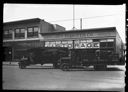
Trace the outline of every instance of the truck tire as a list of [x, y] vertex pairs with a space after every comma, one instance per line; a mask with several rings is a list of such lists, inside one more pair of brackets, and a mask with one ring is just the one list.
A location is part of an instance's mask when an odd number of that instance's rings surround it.
[[62, 64], [61, 69], [64, 71], [69, 71], [69, 65], [67, 64]]
[[19, 63], [19, 68], [21, 69], [25, 69], [26, 68], [25, 63], [24, 65], [22, 61], [22, 64], [20, 61]]
[[94, 69], [97, 70], [106, 70], [107, 69], [107, 65], [94, 65]]
[[54, 63], [53, 66], [56, 70], [57, 69], [59, 68], [59, 65], [56, 63]]

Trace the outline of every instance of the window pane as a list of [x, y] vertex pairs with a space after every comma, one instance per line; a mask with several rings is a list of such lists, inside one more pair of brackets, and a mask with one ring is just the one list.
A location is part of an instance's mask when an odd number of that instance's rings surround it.
[[9, 34], [12, 34], [12, 30], [9, 30]]
[[108, 42], [107, 45], [109, 47], [113, 47], [114, 43], [112, 42]]
[[101, 42], [100, 45], [100, 47], [106, 47], [106, 42]]
[[25, 29], [21, 29], [21, 33], [25, 33]]
[[8, 34], [8, 31], [4, 31], [4, 34]]
[[33, 31], [32, 28], [28, 28], [28, 32], [32, 32]]
[[34, 32], [38, 32], [38, 27], [34, 27]]
[[93, 42], [99, 42], [99, 39], [93, 39]]
[[18, 33], [21, 31], [18, 29], [16, 29], [15, 32]]

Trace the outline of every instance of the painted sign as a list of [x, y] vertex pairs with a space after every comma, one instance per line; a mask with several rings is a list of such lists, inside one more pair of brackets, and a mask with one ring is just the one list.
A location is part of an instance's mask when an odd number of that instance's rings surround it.
[[69, 49], [73, 48], [73, 41], [50, 41], [48, 42], [49, 41], [45, 42], [45, 47], [68, 47]]
[[[100, 43], [98, 42], [94, 42], [91, 40], [75, 40], [74, 43], [74, 48], [76, 49], [82, 49], [95, 48], [99, 48], [100, 47]], [[67, 48], [72, 49], [73, 47], [73, 41], [49, 41], [45, 42], [45, 47], [69, 47]]]
[[85, 48], [83, 49], [87, 48], [85, 49], [90, 48], [99, 48], [100, 47], [100, 43], [98, 42], [92, 42], [92, 40], [82, 40], [78, 41], [74, 41], [74, 48], [78, 49], [82, 49]]

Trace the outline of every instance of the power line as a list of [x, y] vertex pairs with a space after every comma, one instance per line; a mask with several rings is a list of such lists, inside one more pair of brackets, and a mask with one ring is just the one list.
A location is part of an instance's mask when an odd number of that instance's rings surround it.
[[73, 31], [75, 28], [75, 5], [73, 3]]
[[[104, 17], [118, 15], [116, 14], [112, 14], [110, 15], [105, 15], [99, 16], [87, 17], [81, 18], [84, 19], [89, 19], [93, 18]], [[80, 20], [80, 18], [75, 18], [77, 19], [69, 19], [61, 20], [49, 21], [50, 22], [60, 22], [69, 21], [76, 20]]]

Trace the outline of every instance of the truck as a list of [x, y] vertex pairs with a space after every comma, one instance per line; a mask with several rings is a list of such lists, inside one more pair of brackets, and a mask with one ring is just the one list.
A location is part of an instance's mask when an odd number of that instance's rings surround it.
[[[125, 53], [124, 55], [125, 50], [123, 49], [124, 45], [122, 42], [123, 41], [117, 40], [119, 41], [118, 43], [116, 39], [109, 39], [111, 38], [107, 39], [108, 38], [104, 39], [96, 39], [97, 46], [100, 48], [86, 48], [88, 47], [84, 48], [70, 49], [69, 53], [71, 54], [66, 56], [69, 56], [67, 57], [62, 57], [60, 61], [60, 70], [61, 68], [64, 72], [65, 71], [75, 68], [80, 67], [84, 67], [93, 66], [95, 70], [105, 70], [107, 69], [107, 65], [124, 65], [125, 63]], [[85, 45], [90, 44], [93, 46], [94, 44], [95, 42], [89, 43], [91, 42], [88, 43]], [[81, 44], [80, 42], [79, 44]], [[93, 45], [92, 44], [93, 43]]]
[[59, 63], [58, 59], [59, 61], [61, 57], [67, 57], [68, 53], [67, 55], [68, 51], [68, 48], [54, 47], [39, 47], [35, 48], [32, 48], [28, 49], [24, 52], [26, 52], [26, 54], [24, 54], [23, 58], [20, 59], [19, 63], [19, 67], [20, 69], [24, 69], [28, 66], [38, 64], [42, 64], [40, 65], [47, 64], [53, 64], [54, 69], [55, 68], [59, 68]]
[[[83, 48], [74, 48], [70, 49], [67, 47], [43, 47], [33, 48], [26, 50], [27, 53], [25, 57], [27, 58], [22, 58], [19, 62], [19, 68], [23, 69], [30, 65], [35, 64], [40, 64], [42, 65], [48, 63], [52, 63], [54, 68], [58, 68], [64, 71], [66, 71], [74, 68], [83, 67], [94, 66], [94, 69], [97, 70], [105, 70], [107, 69], [107, 65], [124, 65], [125, 63], [125, 53], [124, 55], [125, 50], [123, 49], [124, 45], [122, 42], [116, 42], [116, 39], [112, 39], [108, 38], [110, 39], [97, 39], [96, 42], [87, 42], [86, 45], [90, 46], [93, 44], [93, 47], [95, 44], [95, 47]], [[94, 48], [97, 47], [99, 48]], [[91, 45], [89, 45], [90, 43]]]

